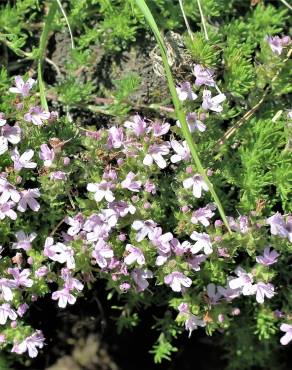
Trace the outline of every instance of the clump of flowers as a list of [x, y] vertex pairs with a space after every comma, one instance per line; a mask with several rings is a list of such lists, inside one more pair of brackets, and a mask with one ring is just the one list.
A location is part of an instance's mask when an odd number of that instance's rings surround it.
[[[121, 124], [98, 130], [80, 130], [70, 137], [55, 138], [60, 132], [58, 120], [50, 121], [51, 114], [38, 106], [30, 94], [36, 81], [31, 79], [25, 80], [18, 76], [9, 92], [22, 98], [22, 110], [15, 107], [14, 118], [1, 112], [0, 189], [1, 250], [0, 271], [0, 323], [1, 347], [20, 355], [25, 353], [34, 358], [45, 344], [46, 340], [39, 328], [32, 328], [26, 323], [30, 306], [44, 296], [50, 296], [60, 310], [77, 303], [80, 296], [90, 293], [90, 282], [101, 278], [107, 280], [109, 289], [119, 295], [136, 294], [150, 301], [153, 294], [164, 297], [164, 305], [173, 307], [173, 321], [179, 333], [183, 324], [189, 335], [200, 327], [211, 333], [215, 330], [225, 330], [241, 311], [236, 307], [241, 300], [249, 301], [260, 310], [264, 306], [271, 312], [281, 308], [277, 299], [280, 290], [274, 282], [278, 263], [282, 257], [281, 250], [292, 241], [292, 216], [277, 213], [265, 217], [254, 212], [228, 219], [232, 233], [228, 232], [219, 218], [206, 183], [191, 159], [189, 148], [176, 124], [151, 120], [137, 114]], [[215, 72], [197, 64], [194, 68], [195, 87], [189, 81], [177, 86], [179, 97], [186, 104], [194, 104], [186, 117], [194, 140], [199, 140], [209, 126], [202, 122], [224, 110], [226, 96], [221, 93], [216, 95], [208, 89], [216, 89]], [[280, 329], [285, 333], [280, 342], [285, 345], [292, 339], [289, 313], [281, 317]], [[78, 139], [85, 151], [80, 153], [80, 145], [73, 146]], [[208, 173], [211, 180], [214, 175], [211, 169]], [[69, 134], [71, 123], [67, 122]]]

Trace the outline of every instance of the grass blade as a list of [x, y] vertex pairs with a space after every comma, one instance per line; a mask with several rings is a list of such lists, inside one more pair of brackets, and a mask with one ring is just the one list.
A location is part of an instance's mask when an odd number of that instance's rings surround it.
[[190, 149], [191, 154], [199, 173], [200, 173], [204, 180], [207, 184], [223, 221], [228, 231], [231, 232], [225, 213], [219, 198], [202, 165], [198, 155], [196, 146], [193, 140], [187, 124], [185, 114], [177, 94], [175, 85], [169, 65], [167, 57], [167, 53], [165, 44], [152, 14], [145, 1], [143, 0], [135, 0], [138, 6], [142, 12], [153, 33], [160, 48], [162, 58], [164, 66], [165, 72], [176, 113], [177, 117], [181, 123], [181, 127], [183, 135]]

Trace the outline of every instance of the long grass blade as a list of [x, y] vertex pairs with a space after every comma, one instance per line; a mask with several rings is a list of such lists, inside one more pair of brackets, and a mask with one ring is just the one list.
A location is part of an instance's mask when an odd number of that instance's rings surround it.
[[176, 91], [175, 85], [169, 65], [167, 57], [166, 47], [162, 37], [152, 14], [145, 1], [143, 0], [136, 0], [136, 3], [142, 12], [153, 33], [160, 48], [162, 58], [170, 92], [171, 94], [177, 117], [181, 123], [181, 127], [183, 135], [190, 149], [191, 154], [197, 168], [199, 172], [208, 186], [223, 221], [228, 231], [231, 232], [224, 210], [219, 198], [202, 165], [198, 155], [196, 146], [193, 140], [186, 121], [186, 117]]

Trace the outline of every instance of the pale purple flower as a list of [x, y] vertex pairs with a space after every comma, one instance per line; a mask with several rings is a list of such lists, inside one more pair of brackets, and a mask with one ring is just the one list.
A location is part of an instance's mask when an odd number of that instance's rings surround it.
[[158, 166], [159, 168], [164, 169], [167, 165], [165, 159], [162, 157], [169, 154], [169, 142], [165, 142], [161, 144], [156, 144], [150, 145], [150, 146], [148, 150], [148, 154], [144, 157], [143, 164], [147, 166], [151, 166], [154, 161]]
[[51, 260], [56, 261], [62, 264], [65, 263], [68, 269], [75, 269], [74, 250], [69, 246], [67, 246], [62, 243], [58, 242], [59, 243], [54, 244], [53, 238], [49, 237], [46, 240], [44, 250], [44, 255], [50, 258]]
[[292, 243], [292, 216], [288, 216], [286, 220], [286, 224], [287, 236], [288, 240]]
[[19, 317], [23, 317], [24, 315], [27, 311], [29, 307], [28, 304], [24, 303], [20, 305], [17, 310], [17, 313]]
[[134, 192], [139, 192], [140, 189], [142, 184], [141, 181], [136, 181], [134, 180], [137, 175], [130, 171], [127, 175], [125, 179], [121, 182], [121, 186], [123, 189], [127, 189]]
[[176, 87], [176, 90], [180, 101], [191, 100], [196, 100], [198, 96], [192, 91], [192, 87], [190, 83], [186, 81], [179, 86]]
[[17, 287], [17, 285], [15, 281], [4, 278], [0, 278], [0, 289], [2, 292], [2, 296], [5, 301], [11, 301], [13, 298], [13, 294], [12, 289], [18, 288]]
[[221, 297], [222, 296], [218, 288], [215, 284], [211, 283], [210, 282], [207, 286], [207, 292], [208, 300], [211, 305], [213, 305], [217, 304]]
[[82, 291], [84, 287], [84, 285], [77, 279], [73, 277], [72, 278], [71, 271], [67, 268], [62, 268], [61, 273], [61, 278], [63, 279], [64, 283], [64, 287], [70, 291], [75, 289], [78, 291]]
[[256, 261], [261, 264], [265, 266], [267, 266], [277, 263], [277, 258], [278, 260], [279, 254], [274, 250], [270, 251], [270, 247], [266, 247], [264, 250], [264, 251], [263, 255], [257, 256], [256, 257]]
[[240, 289], [243, 295], [250, 295], [254, 294], [254, 289], [252, 284], [253, 282], [253, 277], [251, 273], [247, 273], [245, 270], [240, 267], [236, 267], [235, 274], [239, 277], [235, 278], [231, 278], [228, 283], [229, 287], [233, 290]]
[[219, 94], [213, 97], [211, 95], [211, 91], [207, 90], [204, 90], [203, 93], [203, 99], [202, 108], [206, 110], [210, 110], [216, 112], [222, 112], [223, 108], [222, 105], [219, 104], [223, 103], [226, 99], [226, 96], [222, 93]]
[[32, 241], [36, 238], [37, 234], [35, 233], [34, 232], [28, 235], [26, 234], [21, 230], [21, 231], [16, 232], [15, 235], [17, 240], [18, 241], [12, 244], [12, 248], [17, 249], [23, 249], [26, 251], [30, 249], [31, 249], [31, 245]]
[[152, 278], [153, 278], [153, 274], [150, 270], [144, 269], [140, 269], [136, 268], [131, 272], [131, 276], [136, 284], [137, 286], [137, 290], [140, 291], [144, 291], [149, 285], [147, 279]]
[[209, 190], [208, 186], [201, 175], [197, 174], [195, 174], [195, 175], [191, 177], [184, 180], [183, 183], [183, 187], [186, 189], [192, 188], [193, 192], [193, 194], [196, 198], [200, 198], [202, 195], [202, 190], [207, 191]]
[[28, 110], [30, 111], [24, 115], [24, 120], [28, 122], [32, 122], [35, 125], [39, 126], [43, 125], [43, 121], [46, 120], [48, 120], [50, 117], [50, 113], [45, 111], [44, 110], [43, 108], [39, 106], [34, 106], [36, 107], [32, 107]]
[[120, 148], [123, 145], [124, 137], [123, 129], [113, 126], [108, 131], [108, 140], [107, 145], [109, 149], [113, 148], [116, 149]]
[[166, 122], [166, 123], [161, 124], [158, 122], [154, 122], [152, 125], [153, 135], [154, 137], [158, 137], [164, 135], [168, 132], [170, 128], [170, 124]]
[[15, 83], [16, 87], [13, 87], [9, 88], [9, 91], [13, 93], [21, 94], [23, 97], [27, 97], [29, 96], [29, 92], [30, 90], [36, 82], [34, 79], [30, 78], [25, 82], [21, 76], [16, 76], [15, 79]]
[[281, 323], [280, 330], [286, 333], [284, 335], [280, 340], [280, 343], [283, 345], [287, 345], [292, 339], [292, 325], [290, 324], [283, 323], [282, 325]]
[[48, 274], [49, 270], [46, 266], [42, 266], [35, 271], [35, 275], [38, 279], [39, 278], [46, 276]]
[[180, 315], [186, 319], [185, 322], [185, 329], [189, 331], [189, 337], [190, 337], [193, 330], [197, 329], [198, 326], [204, 327], [206, 325], [204, 321], [200, 319], [196, 316], [191, 313], [190, 311], [187, 303], [181, 303], [178, 308], [179, 312], [179, 316]]
[[191, 221], [193, 224], [201, 223], [202, 225], [206, 227], [210, 225], [210, 221], [209, 220], [213, 217], [215, 213], [213, 212], [214, 208], [213, 205], [207, 205], [206, 207], [200, 208], [193, 212], [192, 216]]
[[159, 252], [159, 253], [163, 253], [168, 254], [171, 250], [171, 244], [170, 244], [173, 238], [173, 234], [169, 232], [162, 234], [162, 228], [160, 227], [155, 227], [149, 236], [149, 238], [154, 246], [156, 246]]
[[67, 224], [70, 226], [67, 232], [68, 235], [73, 236], [79, 233], [82, 228], [84, 224], [84, 218], [82, 214], [80, 213], [76, 215], [73, 218], [68, 216], [65, 219], [66, 224]]
[[182, 273], [178, 271], [175, 271], [169, 274], [164, 277], [164, 283], [170, 286], [174, 292], [181, 292], [183, 288], [187, 288], [191, 286], [192, 282], [193, 281]]
[[40, 209], [40, 205], [39, 204], [36, 200], [35, 198], [39, 198], [40, 197], [40, 193], [38, 188], [34, 188], [36, 189], [29, 189], [21, 191], [21, 198], [18, 205], [17, 210], [21, 212], [25, 212], [27, 209], [27, 205], [32, 211], [36, 212]]
[[205, 261], [207, 259], [206, 255], [202, 254], [197, 254], [199, 255], [195, 255], [188, 259], [187, 261], [189, 264], [192, 270], [196, 271], [200, 271], [201, 268], [200, 267], [201, 263]]
[[9, 268], [7, 269], [8, 273], [12, 275], [14, 279], [14, 281], [17, 287], [31, 287], [33, 284], [33, 280], [29, 278], [29, 277], [31, 273], [29, 269], [23, 269], [21, 272], [20, 269], [16, 267], [17, 268]]
[[52, 299], [54, 300], [58, 300], [58, 306], [61, 308], [65, 308], [69, 302], [70, 305], [73, 305], [76, 301], [76, 297], [75, 297], [70, 293], [69, 289], [65, 288], [60, 290], [59, 290], [52, 293]]
[[212, 245], [210, 238], [210, 236], [206, 233], [199, 233], [195, 231], [191, 234], [190, 238], [197, 242], [192, 246], [191, 251], [194, 255], [203, 249], [204, 253], [207, 255], [211, 254], [213, 252]]
[[21, 128], [17, 125], [12, 126], [6, 125], [3, 127], [2, 128], [2, 134], [5, 139], [12, 144], [14, 144], [14, 145], [19, 143], [21, 139]]
[[256, 295], [256, 298], [257, 302], [261, 304], [265, 302], [264, 301], [265, 297], [269, 299], [271, 299], [275, 294], [274, 290], [274, 286], [270, 283], [267, 283], [259, 282], [253, 286], [254, 291]]
[[143, 221], [139, 220], [137, 220], [133, 222], [132, 227], [134, 230], [138, 231], [137, 235], [136, 236], [136, 240], [139, 242], [143, 240], [147, 235], [150, 239], [157, 225], [154, 221], [150, 220]]
[[6, 202], [10, 199], [16, 203], [20, 200], [20, 193], [16, 190], [15, 186], [11, 185], [4, 177], [0, 177], [0, 195], [1, 193], [0, 199], [0, 203], [2, 203], [2, 204]]
[[0, 127], [5, 125], [7, 121], [6, 122], [5, 115], [3, 112], [0, 112]]
[[23, 168], [35, 168], [37, 167], [37, 163], [31, 161], [34, 155], [34, 151], [32, 149], [26, 150], [21, 156], [17, 148], [13, 148], [15, 149], [11, 152], [11, 159], [13, 160], [14, 164], [14, 169], [18, 171], [22, 169]]
[[278, 54], [276, 55], [281, 55], [283, 50], [283, 48], [282, 39], [278, 36], [266, 36], [266, 40], [268, 43], [273, 53]]
[[144, 188], [146, 192], [151, 193], [153, 196], [156, 192], [156, 187], [154, 183], [149, 180], [146, 180], [145, 185], [144, 183]]
[[270, 217], [266, 220], [267, 224], [270, 225], [270, 231], [272, 235], [277, 235], [283, 238], [285, 238], [288, 236], [288, 232], [286, 228], [286, 224], [284, 219], [282, 215], [278, 212], [277, 213]]
[[[124, 217], [129, 214], [133, 215], [136, 211], [136, 207], [131, 204], [128, 204], [124, 201], [116, 201], [109, 203], [109, 207], [111, 209], [107, 211], [114, 211], [118, 217]], [[101, 211], [104, 212], [106, 211]], [[115, 226], [114, 224], [113, 226]]]
[[178, 256], [182, 256], [184, 254], [189, 252], [191, 247], [191, 243], [189, 241], [185, 241], [181, 243], [180, 243], [178, 239], [174, 238], [171, 240], [171, 244], [173, 252]]
[[[186, 117], [186, 121], [190, 132], [193, 133], [197, 130], [201, 132], [204, 132], [206, 129], [206, 125], [201, 122], [201, 121], [197, 119], [197, 116], [195, 112], [190, 112], [192, 113], [188, 113]], [[178, 119], [176, 122], [176, 125], [181, 128], [181, 123]]]
[[11, 351], [12, 352], [14, 352], [18, 354], [22, 354], [28, 351], [28, 354], [30, 358], [34, 358], [38, 355], [38, 351], [37, 348], [43, 348], [44, 343], [44, 339], [45, 340], [41, 331], [37, 330], [35, 333], [28, 337], [23, 341], [20, 343], [15, 343]]
[[221, 286], [218, 286], [218, 292], [224, 297], [227, 302], [229, 302], [236, 298], [240, 296], [241, 292], [240, 289], [232, 289], [228, 286], [225, 288]]
[[132, 118], [132, 121], [127, 121], [124, 123], [124, 127], [125, 127], [132, 130], [135, 134], [135, 135], [140, 136], [146, 133], [147, 129], [147, 124], [145, 120], [140, 117], [142, 116], [136, 115]]
[[213, 77], [214, 73], [214, 71], [210, 69], [202, 67], [204, 66], [197, 64], [195, 65], [194, 66], [194, 74], [196, 78], [195, 83], [195, 85], [200, 86], [204, 85], [211, 86], [215, 86], [215, 82]]
[[173, 150], [174, 150], [176, 154], [172, 155], [170, 159], [172, 163], [176, 163], [180, 161], [188, 161], [190, 158], [190, 151], [186, 141], [184, 141], [181, 143], [175, 140], [171, 140], [170, 143]]
[[65, 172], [58, 170], [60, 171], [55, 171], [50, 173], [50, 180], [61, 181], [66, 181], [67, 179], [67, 174]]
[[0, 136], [0, 155], [4, 154], [7, 150], [8, 152], [8, 140], [2, 136]]
[[8, 317], [11, 320], [16, 320], [17, 318], [17, 313], [11, 308], [10, 304], [6, 303], [5, 303], [0, 306], [0, 323], [1, 325], [5, 325], [7, 321]]
[[141, 266], [145, 264], [145, 258], [143, 253], [139, 248], [129, 244], [126, 245], [126, 250], [127, 254], [125, 258], [124, 259], [124, 263], [125, 261], [126, 265], [131, 265], [136, 262], [137, 262], [137, 264]]
[[6, 219], [4, 218], [7, 217], [13, 220], [15, 220], [17, 219], [17, 215], [15, 211], [12, 209], [15, 205], [15, 203], [11, 201], [8, 201], [8, 202], [1, 204], [0, 205], [0, 220]]
[[40, 147], [39, 157], [44, 161], [44, 166], [49, 167], [51, 166], [53, 161], [55, 157], [55, 153], [53, 149], [50, 149], [48, 145], [46, 144], [42, 144]]
[[110, 202], [114, 201], [115, 198], [111, 190], [113, 186], [111, 182], [103, 181], [99, 182], [101, 183], [89, 183], [87, 186], [87, 190], [94, 193], [94, 200], [95, 198], [96, 202], [99, 202], [105, 198], [107, 200], [106, 201]]
[[108, 264], [108, 259], [112, 258], [114, 255], [113, 251], [111, 248], [103, 239], [99, 239], [95, 245], [94, 250], [92, 253], [92, 257], [95, 258], [96, 261], [100, 268], [106, 268]]

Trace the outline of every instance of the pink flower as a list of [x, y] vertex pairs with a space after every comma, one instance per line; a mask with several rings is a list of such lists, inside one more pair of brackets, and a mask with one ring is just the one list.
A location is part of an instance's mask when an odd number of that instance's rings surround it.
[[198, 64], [194, 65], [194, 74], [196, 78], [195, 83], [198, 86], [206, 85], [209, 86], [215, 86], [215, 82], [213, 78], [214, 72], [213, 70], [206, 68], [205, 68], [201, 65]]
[[285, 335], [280, 339], [280, 343], [283, 345], [287, 345], [292, 339], [292, 325], [283, 323], [285, 324], [281, 324], [280, 329], [281, 331], [285, 332]]
[[149, 238], [151, 241], [153, 245], [157, 247], [159, 252], [164, 253], [169, 253], [171, 250], [171, 246], [170, 242], [172, 241], [173, 237], [172, 233], [168, 232], [169, 233], [162, 234], [162, 229], [161, 227], [158, 227], [154, 228], [153, 232], [150, 233]]
[[21, 212], [25, 212], [27, 209], [27, 205], [32, 211], [37, 212], [40, 208], [40, 207], [39, 203], [34, 199], [40, 197], [40, 193], [38, 188], [34, 188], [36, 189], [29, 189], [21, 191], [21, 200], [20, 200], [18, 205], [17, 210]]
[[270, 247], [266, 247], [264, 250], [264, 254], [259, 256], [256, 256], [256, 261], [261, 264], [265, 266], [268, 266], [273, 264], [276, 263], [279, 256], [279, 254], [274, 250], [270, 251]]
[[19, 343], [15, 343], [11, 351], [12, 352], [14, 352], [18, 354], [22, 354], [27, 351], [28, 351], [29, 357], [34, 358], [37, 356], [38, 352], [37, 348], [43, 348], [44, 343], [44, 339], [45, 340], [41, 331], [37, 330], [35, 333], [28, 337], [22, 342], [18, 344]]
[[152, 235], [153, 234], [154, 230], [157, 225], [154, 221], [150, 220], [143, 221], [139, 220], [133, 221], [132, 228], [138, 232], [136, 236], [136, 240], [139, 242], [143, 240], [147, 235], [150, 239]]
[[17, 319], [17, 315], [15, 311], [11, 308], [10, 304], [6, 303], [5, 303], [0, 306], [0, 323], [1, 325], [5, 325], [7, 321], [8, 317], [11, 320], [15, 320]]
[[196, 131], [204, 132], [206, 130], [206, 126], [202, 121], [198, 119], [197, 115], [195, 112], [191, 112], [187, 114], [186, 119], [190, 132], [192, 133]]
[[130, 244], [127, 244], [126, 247], [127, 256], [124, 259], [124, 263], [125, 261], [126, 265], [130, 265], [136, 262], [141, 266], [145, 264], [145, 258], [143, 252], [138, 248]]
[[277, 213], [270, 217], [266, 220], [267, 224], [270, 225], [270, 231], [272, 235], [277, 235], [281, 237], [281, 238], [285, 238], [288, 236], [288, 232], [286, 228], [286, 224], [284, 219], [282, 215], [278, 212]]
[[44, 250], [44, 255], [50, 258], [51, 260], [56, 261], [62, 264], [65, 263], [68, 269], [75, 269], [74, 250], [69, 246], [67, 246], [62, 243], [59, 242], [54, 245], [53, 242], [54, 244], [53, 238], [49, 237], [46, 240]]
[[196, 242], [193, 247], [192, 245], [191, 251], [194, 255], [203, 249], [205, 254], [208, 255], [212, 253], [213, 252], [212, 245], [210, 238], [210, 236], [206, 233], [199, 233], [194, 231], [191, 235], [190, 237], [191, 239], [196, 241]]
[[144, 157], [143, 164], [147, 166], [151, 166], [154, 161], [158, 166], [159, 168], [164, 169], [167, 165], [165, 159], [164, 160], [163, 156], [169, 154], [169, 144], [170, 143], [166, 142], [161, 144], [156, 144], [150, 145], [149, 149], [148, 150], [148, 154]]
[[52, 299], [54, 300], [58, 300], [58, 305], [60, 308], [64, 308], [66, 307], [68, 303], [72, 305], [76, 302], [76, 297], [73, 296], [67, 288], [66, 288], [59, 290], [52, 293]]
[[200, 198], [202, 194], [202, 191], [208, 191], [209, 189], [205, 181], [204, 181], [202, 176], [198, 174], [195, 174], [195, 175], [191, 177], [184, 180], [183, 183], [183, 187], [186, 189], [193, 188], [193, 194], [196, 198]]
[[147, 129], [147, 123], [139, 115], [135, 115], [132, 120], [133, 121], [127, 121], [124, 123], [124, 127], [125, 127], [132, 130], [135, 134], [136, 136], [140, 136], [146, 133]]
[[181, 287], [183, 287], [187, 288], [191, 286], [192, 282], [193, 281], [182, 273], [178, 271], [175, 271], [165, 276], [164, 279], [165, 284], [170, 285], [170, 286], [174, 292], [181, 292], [183, 288]]
[[137, 175], [136, 176], [133, 172], [129, 172], [127, 176], [126, 175], [126, 179], [121, 182], [121, 187], [125, 189], [127, 189], [134, 192], [139, 192], [140, 189], [142, 184], [141, 181], [134, 181], [134, 179]]
[[23, 249], [26, 251], [30, 249], [31, 249], [31, 242], [35, 239], [37, 235], [36, 233], [31, 233], [30, 235], [26, 235], [22, 230], [15, 233], [15, 234], [17, 241], [17, 242], [12, 244], [12, 247], [16, 249]]
[[189, 264], [192, 270], [196, 271], [200, 271], [200, 264], [206, 260], [207, 259], [206, 255], [202, 254], [198, 254], [200, 255], [195, 255], [188, 259], [187, 261]]
[[222, 112], [223, 108], [220, 104], [224, 102], [226, 100], [226, 96], [225, 95], [221, 93], [217, 95], [214, 97], [211, 96], [211, 92], [208, 90], [204, 90], [203, 93], [203, 99], [202, 108], [206, 110], [210, 110], [218, 113]]
[[44, 166], [49, 167], [51, 166], [53, 161], [55, 157], [55, 155], [54, 150], [49, 148], [47, 144], [42, 144], [40, 147], [39, 157], [44, 161]]
[[154, 183], [149, 180], [147, 180], [144, 185], [144, 188], [146, 192], [151, 193], [154, 195], [156, 192], [156, 187]]
[[17, 310], [17, 313], [19, 317], [23, 317], [24, 315], [27, 311], [29, 307], [26, 303], [24, 303], [20, 305]]
[[94, 192], [94, 200], [95, 198], [96, 202], [100, 202], [104, 197], [106, 201], [111, 202], [115, 199], [115, 198], [111, 190], [113, 186], [111, 182], [103, 181], [99, 182], [101, 183], [89, 183], [87, 186], [87, 190], [90, 192]]
[[289, 36], [285, 36], [282, 38], [281, 38], [278, 36], [273, 36], [275, 37], [270, 36], [266, 36], [266, 39], [273, 53], [280, 55], [282, 54], [283, 48], [291, 43], [291, 40]]
[[23, 168], [36, 168], [37, 166], [38, 165], [34, 162], [31, 162], [31, 160], [34, 155], [34, 151], [32, 149], [26, 150], [21, 156], [19, 153], [17, 148], [15, 148], [11, 153], [11, 159], [13, 160], [14, 164], [14, 169], [18, 171], [22, 169]]
[[94, 250], [92, 253], [92, 257], [95, 258], [96, 261], [100, 268], [106, 268], [108, 264], [108, 259], [112, 258], [114, 255], [113, 251], [109, 245], [102, 239], [99, 239], [95, 245]]
[[15, 93], [21, 94], [23, 97], [27, 97], [29, 96], [29, 92], [30, 90], [36, 82], [34, 79], [30, 78], [25, 82], [21, 76], [16, 76], [15, 79], [15, 83], [16, 87], [13, 87], [9, 89], [10, 92]]
[[38, 106], [34, 107], [32, 107], [28, 110], [30, 111], [24, 115], [24, 120], [28, 122], [32, 122], [35, 125], [39, 126], [43, 125], [43, 121], [46, 120], [48, 120], [50, 118], [50, 114], [49, 112], [45, 112], [42, 107]]
[[135, 268], [131, 273], [131, 275], [133, 279], [137, 286], [138, 291], [144, 291], [149, 285], [147, 279], [152, 278], [153, 278], [153, 273], [149, 270], [145, 269], [141, 269]]
[[64, 283], [64, 287], [70, 291], [75, 289], [78, 291], [82, 291], [84, 287], [84, 285], [77, 279], [72, 277], [71, 272], [68, 268], [62, 268], [61, 273], [61, 278], [63, 279]]
[[183, 101], [187, 100], [187, 99], [192, 101], [197, 99], [198, 96], [192, 91], [192, 87], [190, 83], [189, 82], [185, 82], [181, 84], [182, 85], [176, 87], [177, 95], [178, 93], [179, 100]]
[[172, 155], [170, 160], [171, 160], [172, 163], [176, 163], [180, 161], [188, 161], [190, 158], [190, 151], [186, 141], [184, 141], [181, 143], [175, 140], [171, 140], [170, 142], [172, 149], [177, 153], [173, 155]]

